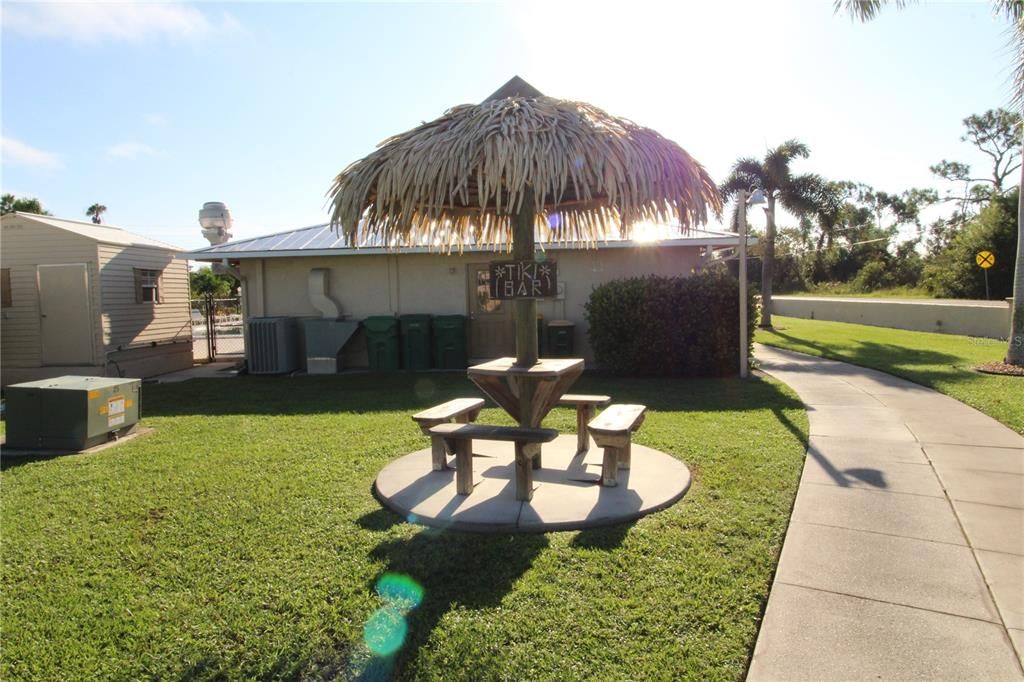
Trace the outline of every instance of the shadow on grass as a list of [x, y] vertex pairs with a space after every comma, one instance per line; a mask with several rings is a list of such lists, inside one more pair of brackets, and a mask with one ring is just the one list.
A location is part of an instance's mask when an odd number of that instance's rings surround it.
[[79, 453], [76, 452], [58, 453], [49, 452], [45, 453], [28, 455], [6, 455], [0, 447], [0, 471], [5, 471], [27, 464], [46, 461]]
[[[231, 379], [200, 379], [174, 384], [148, 385], [144, 388], [142, 402], [144, 417], [207, 416], [252, 414], [281, 416], [311, 414], [358, 414], [393, 411], [411, 413], [457, 397], [485, 397], [462, 373], [397, 373], [386, 374], [286, 377], [265, 377], [243, 376]], [[730, 379], [631, 378], [586, 373], [572, 388], [572, 392], [602, 392], [612, 396], [616, 403], [642, 403], [657, 411], [758, 410], [770, 403], [782, 408], [801, 407], [799, 401], [780, 394], [778, 387], [765, 382]]]
[[[952, 354], [938, 351], [917, 349], [897, 345], [858, 340], [855, 347], [843, 345], [838, 349], [825, 344], [785, 333], [776, 328], [773, 334], [791, 345], [780, 348], [800, 352], [809, 349], [822, 358], [849, 363], [858, 367], [884, 372], [926, 386], [934, 386], [937, 380], [968, 381], [976, 378], [972, 371], [959, 367], [964, 359]], [[787, 371], [814, 373], [815, 369], [810, 366], [794, 364], [786, 367]]]
[[399, 650], [390, 656], [362, 656], [351, 652], [344, 666], [344, 677], [350, 679], [378, 680], [403, 677], [403, 670], [415, 657], [444, 615], [456, 609], [487, 609], [499, 606], [505, 596], [532, 565], [535, 559], [549, 544], [546, 536], [538, 534], [484, 535], [425, 529], [409, 539], [385, 540], [369, 553], [372, 559], [382, 562], [387, 566], [367, 589], [379, 591], [380, 577], [389, 574], [407, 576], [422, 588], [422, 602], [405, 615], [406, 634]]

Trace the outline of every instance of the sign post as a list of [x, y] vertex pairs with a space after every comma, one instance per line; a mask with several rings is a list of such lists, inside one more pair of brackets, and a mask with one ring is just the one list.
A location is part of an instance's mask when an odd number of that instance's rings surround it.
[[983, 269], [985, 278], [986, 300], [989, 300], [990, 296], [988, 276], [988, 270], [995, 265], [996, 260], [994, 254], [987, 250], [982, 250], [976, 254], [976, 264]]

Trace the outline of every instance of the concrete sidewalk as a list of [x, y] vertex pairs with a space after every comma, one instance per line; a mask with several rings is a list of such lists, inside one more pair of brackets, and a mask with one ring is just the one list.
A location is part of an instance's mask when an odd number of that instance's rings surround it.
[[877, 371], [759, 345], [755, 353], [764, 371], [792, 387], [806, 404], [810, 423], [810, 443], [796, 502], [751, 665], [748, 680], [804, 680], [925, 679], [1024, 680], [1024, 438], [973, 408], [926, 388]]

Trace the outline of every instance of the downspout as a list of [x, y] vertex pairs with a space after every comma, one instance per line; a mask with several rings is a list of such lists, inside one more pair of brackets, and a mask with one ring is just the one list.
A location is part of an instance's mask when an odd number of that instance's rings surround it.
[[328, 296], [329, 274], [329, 269], [323, 268], [315, 268], [310, 270], [307, 280], [309, 299], [314, 308], [320, 313], [322, 319], [329, 319], [334, 320], [340, 318], [340, 307]]

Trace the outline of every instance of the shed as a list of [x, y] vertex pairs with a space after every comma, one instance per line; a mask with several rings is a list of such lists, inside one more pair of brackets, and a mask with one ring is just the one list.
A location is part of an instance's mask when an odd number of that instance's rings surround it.
[[[237, 268], [242, 284], [242, 307], [245, 320], [262, 317], [318, 317], [318, 308], [311, 299], [308, 282], [312, 270], [328, 271], [329, 295], [349, 319], [358, 320], [377, 315], [430, 314], [459, 314], [468, 316], [468, 352], [471, 358], [482, 359], [514, 354], [514, 328], [511, 301], [490, 299], [488, 262], [512, 257], [502, 245], [465, 245], [463, 251], [450, 253], [435, 246], [392, 247], [369, 243], [352, 246], [327, 223], [199, 249], [187, 254], [190, 260], [224, 262]], [[594, 244], [542, 242], [545, 257], [557, 262], [559, 289], [557, 297], [538, 301], [538, 312], [545, 321], [568, 320], [575, 324], [576, 355], [592, 361], [584, 309], [594, 286], [619, 278], [648, 275], [685, 276], [702, 269], [712, 258], [738, 246], [736, 233], [691, 229], [681, 236], [678, 226], [652, 225], [635, 232], [634, 239], [611, 238]], [[346, 367], [367, 366], [365, 339], [358, 333], [346, 347], [343, 358]]]
[[17, 212], [0, 217], [0, 284], [3, 292], [0, 314], [0, 379], [3, 385], [69, 374], [148, 377], [193, 366], [187, 261], [175, 259], [181, 249], [111, 226]]

